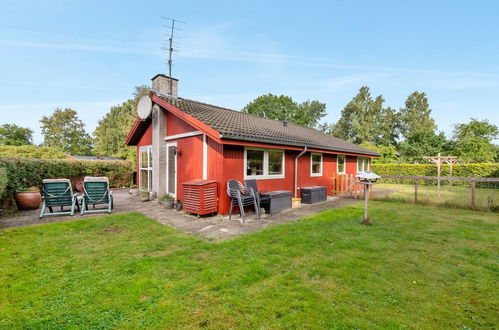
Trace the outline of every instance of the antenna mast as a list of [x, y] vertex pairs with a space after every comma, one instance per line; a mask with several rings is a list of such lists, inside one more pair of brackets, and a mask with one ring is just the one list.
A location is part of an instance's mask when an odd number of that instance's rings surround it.
[[[178, 23], [185, 24], [185, 22], [173, 18], [169, 18], [161, 16], [164, 20], [170, 21], [171, 26], [163, 25], [163, 27], [168, 28], [170, 32], [169, 34], [163, 34], [168, 37], [168, 42], [163, 45], [162, 49], [168, 51], [168, 62], [167, 60], [168, 68], [168, 76], [172, 79], [172, 67], [173, 63], [172, 56], [173, 53], [179, 53], [178, 46], [178, 42], [174, 41], [174, 35], [175, 31], [180, 31], [182, 30], [175, 26], [177, 22]], [[170, 94], [172, 94], [173, 85], [170, 80]], [[181, 38], [177, 36], [176, 38]]]

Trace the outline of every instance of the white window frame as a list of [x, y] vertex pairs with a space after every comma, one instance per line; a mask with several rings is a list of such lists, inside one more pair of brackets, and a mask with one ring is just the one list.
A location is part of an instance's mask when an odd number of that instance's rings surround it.
[[[363, 173], [369, 170], [370, 166], [370, 158], [368, 157], [357, 157], [357, 173]], [[360, 164], [362, 164], [362, 168], [361, 168]]]
[[[252, 179], [280, 179], [285, 178], [285, 150], [279, 149], [266, 149], [262, 148], [244, 147], [244, 157], [243, 172], [245, 180]], [[263, 175], [246, 175], [247, 165], [247, 150], [258, 150], [264, 152], [263, 167]], [[270, 151], [275, 151], [282, 152], [282, 174], [273, 175], [269, 175], [269, 165], [268, 152]]]
[[[143, 146], [139, 147], [139, 178], [138, 183], [139, 189], [142, 189], [142, 181], [141, 183], [142, 178], [141, 171], [147, 171], [147, 182], [148, 180], [147, 187], [147, 192], [152, 192], [152, 179], [151, 181], [152, 172], [153, 168], [151, 163], [151, 159], [150, 155], [152, 154], [152, 145], [147, 145], [149, 146]], [[147, 167], [142, 167], [142, 152], [145, 152], [143, 151], [147, 151]]]
[[[336, 167], [337, 174], [345, 174], [346, 172], [346, 155], [337, 155], [337, 169]], [[341, 157], [344, 161], [343, 162], [343, 170], [341, 173], [339, 170], [339, 165], [340, 161], [339, 160]]]
[[[310, 155], [310, 176], [313, 177], [319, 177], [323, 175], [323, 154], [321, 153], [316, 153], [312, 152]], [[316, 155], [320, 156], [320, 172], [318, 173], [313, 173], [313, 156], [318, 156]]]

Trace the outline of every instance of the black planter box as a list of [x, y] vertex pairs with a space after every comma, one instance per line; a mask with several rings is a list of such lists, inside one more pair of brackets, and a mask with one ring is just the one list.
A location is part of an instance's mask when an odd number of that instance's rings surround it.
[[327, 197], [326, 187], [322, 186], [315, 186], [311, 187], [306, 187], [300, 188], [301, 194], [301, 203], [307, 204], [311, 204], [323, 201], [326, 201]]

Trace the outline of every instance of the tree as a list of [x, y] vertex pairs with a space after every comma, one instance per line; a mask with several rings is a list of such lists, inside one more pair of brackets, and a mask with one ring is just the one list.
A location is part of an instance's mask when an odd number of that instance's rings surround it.
[[471, 118], [469, 123], [456, 124], [454, 129], [453, 136], [455, 147], [455, 151], [457, 156], [468, 162], [495, 162], [497, 155], [497, 146], [496, 146], [490, 142], [499, 136], [499, 131], [497, 126], [488, 122], [488, 120], [479, 121], [478, 119]]
[[316, 127], [320, 119], [326, 115], [326, 104], [318, 101], [312, 101], [308, 100], [298, 105], [291, 97], [282, 95], [279, 96], [271, 94], [267, 94], [258, 97], [245, 106], [242, 111], [243, 112], [252, 114], [267, 118], [279, 120], [285, 120], [298, 125], [310, 127]]
[[431, 117], [432, 110], [430, 109], [426, 93], [420, 93], [416, 90], [406, 99], [404, 108], [400, 109], [400, 130], [402, 135], [406, 138], [418, 131], [425, 130], [436, 130], [436, 126], [435, 122]]
[[131, 129], [136, 118], [136, 110], [138, 102], [141, 97], [149, 94], [150, 90], [149, 86], [136, 86], [133, 94], [133, 98], [126, 101], [119, 105], [111, 107], [110, 111], [100, 120], [93, 134], [96, 154], [100, 156], [115, 156], [127, 159], [133, 160], [135, 156], [135, 149], [126, 145], [125, 140], [128, 134]]
[[398, 153], [396, 147], [392, 145], [379, 145], [379, 146], [369, 142], [365, 142], [360, 145], [365, 148], [376, 152], [382, 155], [380, 158], [373, 158], [371, 162], [381, 164], [393, 163], [397, 163], [399, 159]]
[[56, 149], [72, 155], [90, 155], [92, 152], [92, 139], [86, 131], [84, 123], [79, 119], [75, 110], [68, 108], [64, 109], [56, 108], [53, 114], [49, 117], [43, 116], [41, 120], [40, 120], [42, 133], [44, 137], [43, 146], [52, 147]]
[[28, 145], [32, 144], [32, 137], [33, 131], [28, 128], [18, 126], [14, 124], [5, 124], [0, 127], [0, 145], [10, 145], [15, 146]]
[[431, 156], [439, 154], [437, 153], [448, 154], [451, 152], [452, 146], [451, 141], [447, 140], [443, 132], [436, 133], [434, 129], [421, 129], [410, 134], [405, 141], [402, 142], [400, 146], [400, 153], [404, 162], [422, 162], [424, 156]]
[[381, 94], [372, 100], [369, 87], [364, 86], [359, 89], [358, 94], [345, 106], [341, 113], [341, 117], [336, 124], [331, 127], [324, 125], [320, 127], [324, 130], [330, 130], [332, 135], [357, 144], [368, 142], [378, 145], [391, 145], [395, 144], [398, 137], [398, 115], [395, 110], [389, 107], [383, 107], [384, 100]]

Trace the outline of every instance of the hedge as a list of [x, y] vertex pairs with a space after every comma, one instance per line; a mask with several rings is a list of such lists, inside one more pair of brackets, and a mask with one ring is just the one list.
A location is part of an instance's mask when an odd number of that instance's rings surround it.
[[43, 147], [32, 145], [23, 145], [21, 146], [0, 146], [0, 157], [8, 157], [25, 158], [48, 159], [65, 159], [69, 157], [66, 154], [53, 148], [47, 147]]
[[[371, 170], [381, 176], [387, 175], [414, 176], [437, 176], [437, 166], [434, 164], [371, 164]], [[476, 177], [480, 178], [493, 177], [499, 177], [499, 163], [477, 163], [475, 164], [465, 164], [453, 165], [453, 177]], [[450, 170], [450, 165], [446, 164], [441, 164], [441, 176], [449, 176]]]
[[105, 176], [109, 178], [111, 187], [122, 187], [131, 186], [134, 169], [134, 164], [129, 161], [82, 160], [60, 159], [55, 160], [39, 159], [15, 158], [0, 158], [0, 201], [14, 193], [30, 187], [41, 187], [42, 180], [48, 178], [65, 178], [72, 179], [81, 178], [84, 176]]

